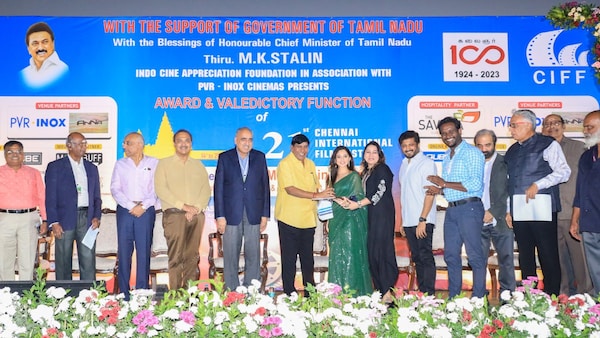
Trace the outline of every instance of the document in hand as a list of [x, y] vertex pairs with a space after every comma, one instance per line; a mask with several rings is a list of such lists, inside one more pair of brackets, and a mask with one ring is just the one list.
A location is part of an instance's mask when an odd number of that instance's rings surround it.
[[92, 249], [95, 243], [96, 238], [99, 232], [99, 228], [93, 229], [91, 224], [82, 241], [82, 245], [83, 244], [90, 249]]
[[552, 221], [552, 205], [551, 196], [547, 194], [537, 194], [534, 199], [530, 199], [526, 202], [526, 194], [515, 194], [513, 197], [513, 221]]

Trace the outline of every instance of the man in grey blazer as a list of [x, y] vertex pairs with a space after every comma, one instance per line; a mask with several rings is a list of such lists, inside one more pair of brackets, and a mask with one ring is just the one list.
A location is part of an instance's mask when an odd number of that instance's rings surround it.
[[559, 185], [560, 198], [562, 209], [557, 215], [558, 235], [558, 243], [561, 271], [561, 278], [560, 293], [568, 295], [590, 293], [593, 291], [593, 287], [585, 260], [582, 243], [571, 236], [569, 232], [573, 210], [572, 206], [575, 194], [579, 160], [585, 149], [584, 143], [565, 136], [566, 125], [563, 117], [557, 114], [550, 114], [544, 118], [542, 125], [542, 134], [553, 137], [560, 144], [568, 164], [571, 169], [571, 175], [568, 181]]
[[493, 244], [498, 258], [500, 291], [514, 291], [516, 284], [514, 269], [514, 234], [512, 228], [512, 224], [506, 222], [508, 193], [507, 184], [507, 167], [505, 162], [503, 156], [495, 152], [497, 138], [495, 134], [492, 130], [482, 129], [477, 132], [474, 138], [475, 145], [481, 150], [485, 157], [484, 182], [484, 190], [482, 199], [485, 211], [483, 222], [482, 235], [482, 247], [485, 255], [487, 256], [490, 249], [490, 239]]
[[260, 280], [260, 233], [265, 230], [270, 213], [270, 188], [266, 161], [264, 153], [253, 149], [253, 135], [251, 130], [245, 126], [237, 130], [234, 141], [236, 147], [219, 154], [214, 183], [214, 212], [218, 230], [223, 236], [224, 279], [226, 287], [231, 290], [235, 290], [239, 284], [239, 260], [243, 238], [245, 263], [244, 270], [244, 286], [248, 286], [253, 279]]

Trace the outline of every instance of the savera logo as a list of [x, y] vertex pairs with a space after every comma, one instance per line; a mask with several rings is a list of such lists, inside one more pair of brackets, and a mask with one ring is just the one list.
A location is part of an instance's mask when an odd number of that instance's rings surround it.
[[464, 123], [474, 123], [478, 121], [480, 117], [480, 111], [468, 111], [466, 112], [462, 110], [458, 110], [453, 114], [454, 118], [455, 118]]

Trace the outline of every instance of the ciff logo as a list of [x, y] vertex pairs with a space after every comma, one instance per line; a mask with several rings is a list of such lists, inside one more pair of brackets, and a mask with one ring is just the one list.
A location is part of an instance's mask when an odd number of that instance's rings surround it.
[[[563, 84], [572, 83], [579, 84], [586, 77], [587, 69], [567, 69], [575, 67], [589, 67], [588, 58], [589, 51], [584, 48], [580, 51], [581, 42], [568, 44], [558, 50], [555, 44], [560, 35], [564, 30], [557, 30], [542, 32], [535, 36], [529, 41], [526, 52], [526, 56], [530, 67], [534, 67], [547, 68], [535, 70], [533, 74], [533, 81], [537, 84]], [[563, 69], [546, 69], [550, 67]]]
[[474, 123], [478, 121], [480, 117], [480, 111], [468, 111], [466, 112], [462, 110], [458, 110], [454, 113], [453, 114], [454, 118], [455, 118], [464, 123]]

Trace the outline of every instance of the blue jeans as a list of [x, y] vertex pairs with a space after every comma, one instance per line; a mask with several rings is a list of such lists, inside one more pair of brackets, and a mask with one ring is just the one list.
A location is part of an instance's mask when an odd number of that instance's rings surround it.
[[594, 286], [594, 297], [597, 297], [600, 291], [600, 233], [590, 232], [582, 232], [582, 237], [584, 249], [584, 253], [587, 261], [587, 264], [592, 283]]
[[454, 297], [460, 294], [462, 285], [462, 268], [461, 249], [464, 242], [468, 258], [468, 262], [472, 269], [473, 275], [473, 289], [472, 296], [480, 298], [486, 296], [486, 271], [487, 255], [484, 256], [481, 246], [482, 241], [481, 238], [482, 222], [484, 214], [484, 209], [481, 201], [473, 201], [460, 205], [447, 208], [445, 217], [444, 228], [444, 258], [448, 268], [449, 292], [449, 297]]
[[245, 210], [244, 209], [242, 221], [239, 225], [234, 225], [228, 224], [223, 235], [224, 278], [226, 287], [231, 290], [235, 290], [239, 285], [239, 261], [242, 243], [242, 238], [244, 243], [244, 278], [243, 285], [248, 287], [253, 279], [260, 281], [260, 224], [249, 224]]
[[500, 292], [505, 290], [514, 291], [516, 287], [516, 281], [514, 267], [514, 234], [512, 230], [507, 228], [500, 229], [496, 226], [487, 225], [482, 227], [482, 245], [484, 257], [487, 257], [490, 249], [490, 240], [493, 244], [497, 255], [499, 267], [499, 276]]

